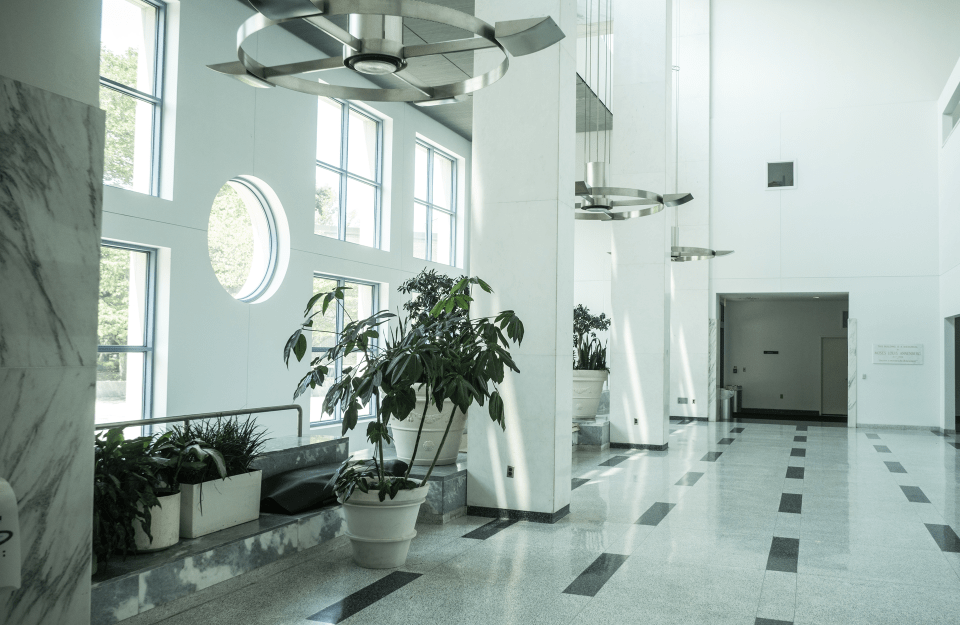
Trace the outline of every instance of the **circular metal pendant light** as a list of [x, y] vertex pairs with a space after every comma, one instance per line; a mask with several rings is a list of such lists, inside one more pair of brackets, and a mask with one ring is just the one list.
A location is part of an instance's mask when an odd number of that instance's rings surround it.
[[[457, 10], [417, 0], [249, 0], [259, 12], [242, 23], [237, 35], [237, 61], [207, 66], [255, 87], [268, 88], [276, 86], [313, 95], [364, 101], [410, 102], [422, 106], [462, 101], [470, 94], [494, 83], [507, 72], [510, 58], [534, 53], [551, 46], [564, 38], [564, 33], [550, 17], [496, 22], [495, 26]], [[293, 20], [303, 20], [343, 44], [343, 56], [270, 66], [260, 63], [244, 49], [244, 42], [258, 31]], [[499, 48], [504, 58], [498, 65], [484, 74], [442, 85], [427, 85], [409, 72], [408, 59], [482, 49]], [[476, 36], [457, 40], [405, 46], [402, 42], [403, 18], [420, 19], [459, 28]], [[363, 88], [332, 85], [302, 78], [296, 75], [345, 68], [366, 75], [392, 75], [398, 79], [398, 88]], [[349, 15], [349, 25], [346, 31], [328, 18], [340, 15]]]

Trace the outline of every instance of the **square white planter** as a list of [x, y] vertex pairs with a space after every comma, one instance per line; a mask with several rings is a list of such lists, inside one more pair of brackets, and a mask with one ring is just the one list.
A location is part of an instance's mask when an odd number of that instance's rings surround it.
[[213, 480], [198, 484], [181, 484], [180, 536], [186, 538], [194, 538], [257, 519], [259, 514], [262, 472], [260, 470], [223, 479]]

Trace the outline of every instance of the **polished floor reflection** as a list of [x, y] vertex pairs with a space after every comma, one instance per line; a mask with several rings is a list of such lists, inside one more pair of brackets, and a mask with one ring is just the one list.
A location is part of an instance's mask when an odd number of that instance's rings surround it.
[[958, 503], [960, 455], [955, 438], [918, 430], [867, 430], [782, 424], [672, 423], [669, 451], [574, 452], [570, 515], [553, 525], [464, 517], [442, 526], [420, 525], [407, 565], [398, 571], [370, 571], [353, 566], [343, 538], [130, 619], [129, 624], [162, 622], [167, 625], [359, 623], [478, 624], [778, 624], [954, 624], [960, 622], [960, 510]]

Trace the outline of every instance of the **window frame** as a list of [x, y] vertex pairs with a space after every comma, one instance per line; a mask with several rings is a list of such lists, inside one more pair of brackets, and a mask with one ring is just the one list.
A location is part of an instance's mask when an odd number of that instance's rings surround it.
[[99, 335], [97, 353], [144, 353], [141, 419], [152, 419], [153, 407], [154, 363], [155, 352], [158, 250], [155, 248], [105, 239], [101, 239], [101, 248], [105, 247], [147, 254], [145, 294], [145, 312], [143, 345], [125, 345], [121, 346], [99, 345]]
[[[152, 122], [150, 183], [146, 195], [159, 196], [160, 165], [161, 147], [163, 100], [163, 72], [165, 47], [166, 3], [161, 0], [137, 0], [147, 5], [154, 7], [157, 11], [155, 38], [156, 43], [153, 61], [154, 65], [153, 72], [154, 78], [153, 93], [149, 94], [127, 86], [98, 74], [100, 86], [105, 87], [137, 100], [151, 104], [153, 116]], [[143, 192], [102, 182], [106, 186], [141, 193]]]
[[[340, 145], [340, 162], [339, 166], [316, 159], [316, 167], [325, 169], [339, 176], [339, 212], [337, 240], [346, 242], [347, 217], [347, 189], [349, 179], [371, 186], [375, 189], [374, 212], [374, 243], [371, 249], [382, 249], [381, 239], [383, 192], [384, 120], [348, 100], [326, 97], [330, 101], [339, 104], [341, 108]], [[371, 179], [349, 172], [349, 119], [351, 110], [376, 123], [375, 179]], [[329, 237], [313, 232], [317, 236]]]
[[[456, 156], [421, 139], [417, 139], [416, 146], [427, 149], [427, 199], [419, 199], [414, 190], [414, 205], [423, 205], [426, 213], [425, 246], [425, 261], [456, 267], [457, 259], [458, 207], [458, 167], [459, 161]], [[432, 238], [432, 214], [435, 209], [449, 215], [451, 219], [450, 238], [450, 263], [443, 263], [433, 259]], [[451, 162], [451, 205], [450, 210], [434, 203], [434, 160], [437, 153]]]
[[[376, 282], [337, 276], [314, 271], [313, 278], [336, 282], [337, 287], [343, 287], [347, 283], [369, 286], [373, 288], [373, 295], [371, 305], [373, 315], [379, 310], [381, 284]], [[315, 428], [342, 423], [342, 408], [338, 405], [336, 409], [336, 414], [330, 419], [323, 420], [325, 414], [321, 409], [320, 420], [315, 420], [311, 410], [310, 428]], [[339, 305], [335, 307], [336, 311], [335, 327], [338, 340], [345, 324], [343, 309]], [[371, 419], [375, 418], [378, 407], [376, 403], [378, 399], [374, 396], [371, 400], [371, 414], [360, 415], [359, 420]], [[340, 378], [343, 366], [342, 357], [335, 361], [333, 376], [334, 381]], [[331, 348], [315, 347], [311, 341], [310, 348], [314, 358], [325, 353]], [[378, 339], [372, 338], [369, 345], [375, 349], [378, 345]]]

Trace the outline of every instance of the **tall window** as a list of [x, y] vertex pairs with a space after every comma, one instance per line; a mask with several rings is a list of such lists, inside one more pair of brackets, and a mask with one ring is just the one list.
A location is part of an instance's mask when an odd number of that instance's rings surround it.
[[156, 250], [104, 241], [101, 247], [98, 334], [99, 338], [96, 391], [96, 422], [100, 423], [150, 418], [151, 406], [156, 268]]
[[413, 255], [417, 258], [453, 266], [456, 260], [455, 249], [456, 225], [456, 201], [457, 175], [456, 160], [451, 156], [426, 143], [418, 142], [416, 146], [416, 160]]
[[[312, 350], [315, 356], [321, 356], [334, 345], [345, 325], [353, 321], [373, 315], [378, 309], [378, 285], [317, 274], [314, 278], [314, 293], [331, 291], [339, 286], [348, 287], [344, 294], [344, 308], [337, 306], [335, 312], [332, 306], [328, 310], [326, 315], [315, 317]], [[312, 390], [311, 401], [311, 421], [314, 426], [342, 421], [342, 412], [339, 405], [333, 415], [323, 414], [322, 405], [326, 392], [345, 367], [357, 366], [361, 360], [360, 353], [355, 353], [338, 359], [324, 386]], [[374, 416], [375, 406], [369, 404], [361, 414], [361, 418]]]
[[380, 211], [382, 192], [382, 121], [346, 102], [320, 97], [318, 107], [318, 125], [315, 212], [315, 234], [372, 247], [379, 247]]
[[106, 127], [104, 169], [104, 184], [150, 194], [157, 194], [159, 137], [161, 112], [161, 78], [164, 4], [156, 0], [103, 0], [102, 13], [100, 60], [100, 107], [106, 111]]

